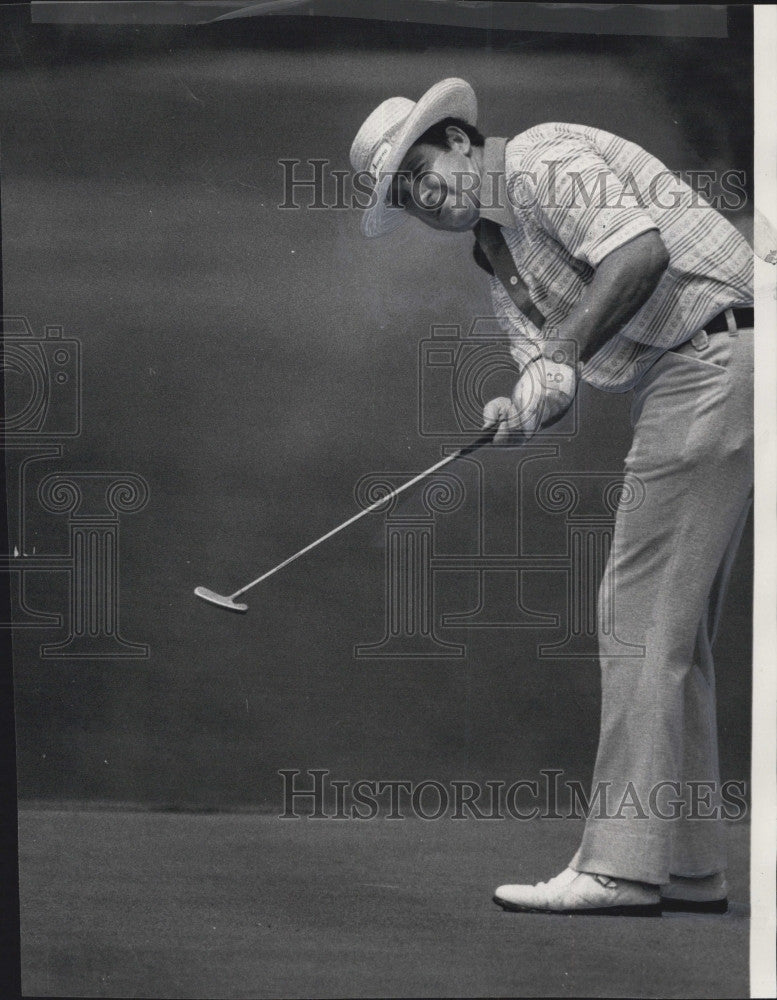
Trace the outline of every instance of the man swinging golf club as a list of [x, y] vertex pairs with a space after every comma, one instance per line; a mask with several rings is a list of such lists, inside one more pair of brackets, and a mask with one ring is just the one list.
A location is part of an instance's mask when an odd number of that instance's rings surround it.
[[[412, 217], [435, 229], [475, 233], [475, 260], [488, 272], [495, 312], [509, 335], [518, 375], [512, 398], [493, 399], [484, 409], [485, 425], [497, 428], [496, 443], [524, 439], [561, 418], [573, 401], [580, 378], [603, 391], [632, 393], [633, 440], [624, 475], [640, 482], [646, 494], [639, 507], [618, 510], [610, 555], [599, 592], [599, 621], [615, 621], [619, 637], [600, 627], [599, 646], [602, 680], [601, 731], [592, 787], [606, 787], [615, 803], [631, 797], [654, 808], [615, 818], [591, 811], [576, 855], [555, 879], [535, 885], [501, 885], [493, 900], [507, 910], [656, 916], [665, 908], [725, 912], [727, 899], [722, 819], [701, 821], [666, 807], [669, 800], [683, 800], [694, 781], [719, 790], [712, 646], [725, 584], [749, 508], [752, 483], [753, 266], [751, 248], [731, 225], [644, 149], [611, 133], [578, 124], [539, 123], [509, 140], [479, 135], [475, 93], [463, 79], [445, 79], [415, 102], [401, 96], [385, 100], [364, 122], [351, 146], [351, 167], [372, 177], [373, 197], [361, 220], [364, 236], [380, 236]], [[644, 647], [644, 657], [624, 658], [618, 641]]]

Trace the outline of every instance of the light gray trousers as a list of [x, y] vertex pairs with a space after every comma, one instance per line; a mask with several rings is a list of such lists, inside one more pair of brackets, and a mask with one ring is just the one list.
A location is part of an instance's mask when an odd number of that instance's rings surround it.
[[[617, 513], [612, 547], [599, 592], [599, 647], [602, 677], [601, 731], [592, 791], [606, 782], [608, 809], [592, 808], [572, 868], [661, 885], [670, 875], [703, 876], [726, 868], [723, 822], [705, 817], [719, 806], [719, 778], [714, 670], [711, 650], [727, 580], [750, 506], [753, 475], [753, 330], [742, 330], [737, 334], [717, 333], [699, 348], [690, 343], [661, 357], [634, 390], [632, 409], [633, 441], [625, 466], [626, 498]], [[644, 647], [643, 656], [625, 657], [623, 642]], [[690, 782], [702, 782], [693, 811]], [[630, 488], [645, 496], [639, 504], [628, 500]], [[749, 670], [751, 664], [743, 661], [736, 669]], [[684, 807], [670, 804], [684, 798]]]

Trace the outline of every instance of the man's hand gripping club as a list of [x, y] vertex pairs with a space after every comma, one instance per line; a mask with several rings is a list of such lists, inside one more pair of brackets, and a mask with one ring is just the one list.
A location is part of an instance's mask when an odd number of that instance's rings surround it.
[[511, 445], [522, 444], [540, 430], [550, 426], [562, 418], [573, 402], [577, 389], [580, 365], [575, 365], [553, 358], [565, 352], [552, 351], [552, 342], [547, 345], [548, 355], [542, 354], [525, 366], [516, 384], [511, 397], [497, 397], [488, 402], [483, 411], [484, 429], [498, 428], [494, 437], [494, 444]]

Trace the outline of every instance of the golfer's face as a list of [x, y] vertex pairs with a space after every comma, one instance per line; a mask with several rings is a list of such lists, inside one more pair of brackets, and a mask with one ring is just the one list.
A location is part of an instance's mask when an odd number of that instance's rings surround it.
[[479, 205], [477, 194], [480, 177], [470, 158], [458, 145], [448, 151], [434, 146], [419, 144], [411, 148], [395, 176], [388, 196], [390, 204], [400, 206], [411, 215], [432, 228], [450, 231], [463, 231], [471, 229], [479, 219]]

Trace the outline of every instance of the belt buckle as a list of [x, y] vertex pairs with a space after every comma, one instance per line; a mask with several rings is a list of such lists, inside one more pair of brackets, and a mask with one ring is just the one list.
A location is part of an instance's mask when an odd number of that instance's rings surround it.
[[691, 342], [694, 348], [698, 351], [702, 351], [708, 346], [709, 340], [709, 336], [705, 329], [701, 329], [691, 338]]

